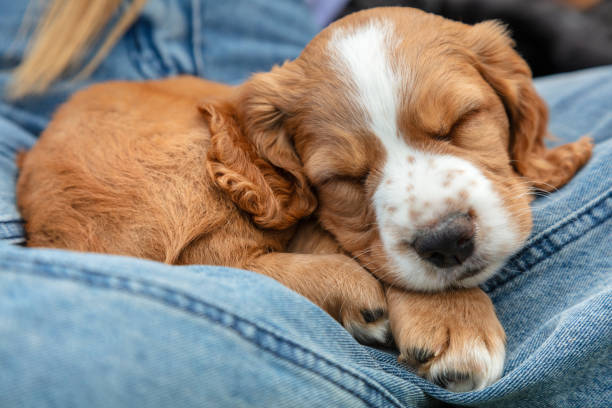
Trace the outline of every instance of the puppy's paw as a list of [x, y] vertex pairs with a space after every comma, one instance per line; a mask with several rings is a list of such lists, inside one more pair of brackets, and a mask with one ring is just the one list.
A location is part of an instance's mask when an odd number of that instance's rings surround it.
[[503, 370], [505, 351], [502, 338], [492, 336], [484, 331], [475, 331], [442, 325], [424, 336], [404, 333], [402, 337], [395, 340], [401, 343], [399, 361], [413, 367], [419, 375], [440, 386], [454, 392], [463, 392], [481, 389], [493, 383], [500, 378]]
[[367, 344], [387, 344], [391, 342], [391, 336], [387, 311], [386, 308], [366, 309], [357, 309], [347, 310], [342, 313], [342, 323], [346, 330], [354, 336], [360, 343]]
[[[339, 319], [343, 326], [360, 342], [366, 344], [389, 344], [392, 340], [389, 323], [387, 302], [384, 290], [380, 282], [367, 271], [355, 263], [349, 272], [345, 268], [342, 278], [342, 294], [339, 315]], [[347, 262], [343, 266], [346, 268]]]
[[395, 289], [389, 289], [387, 295], [391, 328], [396, 343], [400, 351], [399, 361], [413, 367], [419, 375], [451, 391], [460, 392], [482, 389], [499, 379], [502, 373], [505, 355], [505, 334], [496, 316], [492, 303], [485, 293], [476, 288], [430, 294], [407, 292]]

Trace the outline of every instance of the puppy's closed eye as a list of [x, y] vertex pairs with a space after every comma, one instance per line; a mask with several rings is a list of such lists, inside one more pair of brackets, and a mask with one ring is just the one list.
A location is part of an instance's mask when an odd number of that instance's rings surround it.
[[450, 126], [446, 125], [442, 127], [431, 135], [434, 140], [452, 142], [454, 138], [455, 133], [464, 125], [471, 120], [481, 112], [481, 107], [472, 107], [467, 109], [467, 111], [460, 113], [457, 119], [451, 122]]

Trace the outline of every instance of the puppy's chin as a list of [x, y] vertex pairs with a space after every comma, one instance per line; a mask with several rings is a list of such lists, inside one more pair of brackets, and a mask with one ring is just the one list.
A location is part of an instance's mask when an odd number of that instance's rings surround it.
[[469, 276], [465, 276], [456, 281], [454, 285], [455, 287], [468, 288], [477, 286], [483, 283], [497, 273], [501, 269], [505, 262], [506, 258], [502, 260], [492, 263], [485, 267], [480, 271], [476, 274]]
[[507, 256], [493, 261], [471, 262], [451, 268], [439, 268], [414, 259], [407, 262], [406, 260], [393, 260], [391, 271], [386, 274], [386, 278], [392, 285], [410, 290], [429, 292], [440, 291], [455, 288], [471, 288], [483, 283], [494, 275], [501, 269], [506, 260], [511, 254], [507, 254]]

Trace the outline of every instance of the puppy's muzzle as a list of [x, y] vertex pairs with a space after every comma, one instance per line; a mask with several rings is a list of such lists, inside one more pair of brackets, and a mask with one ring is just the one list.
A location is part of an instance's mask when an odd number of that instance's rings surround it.
[[475, 228], [471, 218], [468, 214], [462, 213], [454, 213], [447, 216], [430, 228], [422, 230], [418, 232], [414, 241], [413, 246], [420, 258], [440, 268], [448, 268], [462, 264], [467, 259], [471, 256], [474, 251], [474, 244]]

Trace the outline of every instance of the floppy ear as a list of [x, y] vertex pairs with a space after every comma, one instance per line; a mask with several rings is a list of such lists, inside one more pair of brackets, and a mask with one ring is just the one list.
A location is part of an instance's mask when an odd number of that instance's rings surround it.
[[584, 137], [575, 142], [550, 149], [545, 148], [544, 140], [547, 134], [548, 111], [544, 101], [540, 98], [533, 87], [531, 72], [527, 64], [513, 49], [514, 42], [508, 35], [504, 26], [496, 21], [487, 21], [473, 26], [470, 32], [470, 49], [473, 53], [474, 63], [482, 76], [496, 91], [502, 99], [509, 117], [511, 128], [509, 150], [515, 170], [530, 181], [534, 187], [546, 191], [551, 191], [566, 184], [573, 176], [589, 159], [592, 151], [592, 144], [590, 138]]
[[306, 182], [302, 170], [302, 164], [294, 149], [292, 138], [294, 131], [289, 124], [290, 120], [295, 114], [304, 89], [302, 82], [305, 78], [296, 62], [285, 62], [282, 67], [276, 66], [269, 72], [254, 75], [246, 84], [241, 87], [237, 104], [237, 113], [246, 135], [253, 144], [258, 154], [274, 165], [291, 173], [299, 183]]
[[[239, 148], [251, 158], [241, 158], [250, 162], [237, 172], [253, 174], [251, 163], [255, 165], [267, 184], [268, 189], [259, 190], [257, 194], [258, 199], [248, 198], [262, 208], [254, 212], [258, 214], [254, 219], [258, 224], [268, 228], [285, 228], [305, 216], [313, 212], [316, 206], [316, 201], [303, 170], [303, 165], [294, 148], [291, 131], [286, 121], [297, 104], [301, 91], [299, 81], [304, 78], [295, 62], [287, 62], [281, 67], [275, 67], [269, 72], [254, 75], [250, 80], [239, 88], [234, 103], [235, 108], [234, 123], [239, 125], [244, 141]], [[229, 155], [239, 153], [232, 153], [230, 145], [220, 144], [214, 149], [227, 153], [224, 161], [228, 163]], [[231, 158], [235, 168], [238, 158]], [[256, 181], [250, 176], [251, 184]], [[238, 137], [235, 131], [234, 139]], [[235, 141], [233, 145], [238, 146]]]
[[252, 215], [252, 219], [259, 227], [280, 230], [290, 227], [300, 219], [312, 213], [316, 206], [316, 201], [300, 169], [291, 163], [291, 167], [287, 168], [271, 163], [257, 154], [255, 147], [245, 136], [236, 119], [234, 107], [229, 104], [212, 103], [199, 106], [208, 121], [211, 135], [211, 142], [207, 155], [208, 172], [218, 187], [225, 191], [239, 208]]

